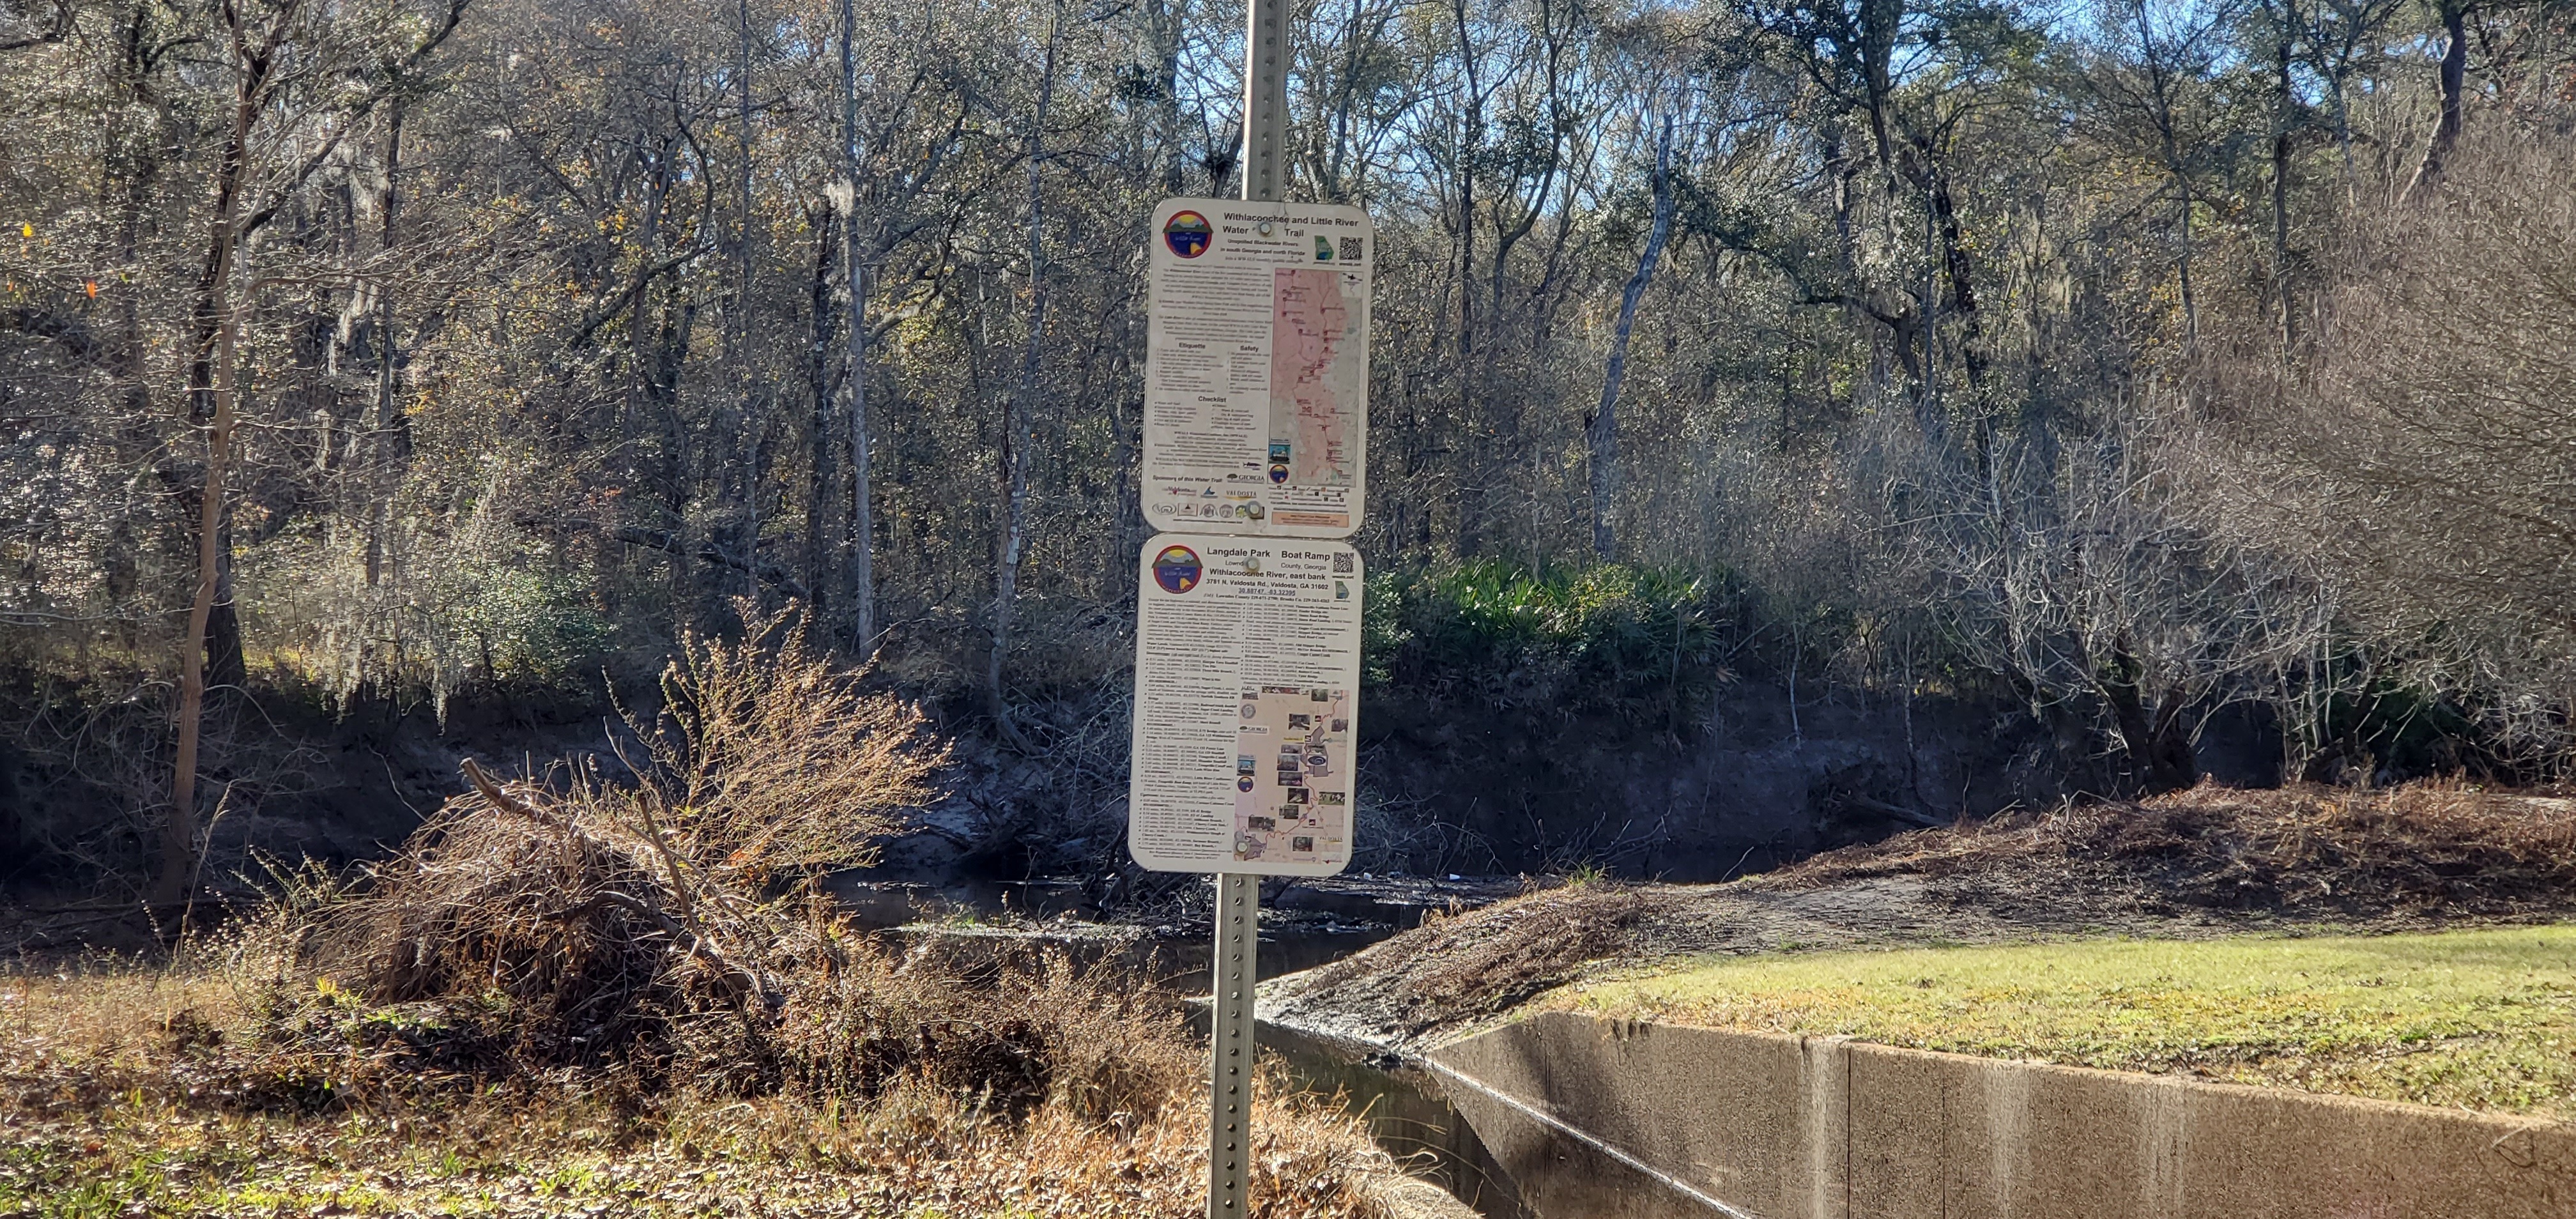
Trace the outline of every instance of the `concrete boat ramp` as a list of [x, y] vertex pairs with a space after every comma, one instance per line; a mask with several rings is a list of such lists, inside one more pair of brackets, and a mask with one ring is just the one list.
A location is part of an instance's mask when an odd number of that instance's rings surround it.
[[2576, 1216], [2576, 1126], [2294, 1091], [1893, 1048], [1848, 1040], [1727, 1031], [1541, 1013], [1404, 1058], [1359, 1044], [1266, 1027], [1263, 1033], [1309, 1081], [1366, 1108], [1391, 1151], [1422, 1151], [1426, 1169], [1483, 1216], [1551, 1219], [2568, 1219]]

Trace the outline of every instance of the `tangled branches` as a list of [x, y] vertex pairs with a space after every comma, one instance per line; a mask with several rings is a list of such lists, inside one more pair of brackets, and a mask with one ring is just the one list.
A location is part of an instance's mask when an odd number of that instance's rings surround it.
[[[760, 623], [741, 644], [695, 638], [664, 674], [659, 714], [626, 718], [643, 747], [630, 782], [611, 782], [595, 766], [559, 769], [545, 782], [501, 780], [468, 761], [473, 790], [441, 807], [394, 858], [353, 889], [281, 920], [297, 996], [351, 994], [372, 1009], [413, 1004], [432, 1028], [508, 1028], [504, 1059], [529, 1069], [621, 1063], [654, 1070], [712, 1063], [738, 1087], [782, 1079], [780, 1036], [794, 999], [817, 982], [852, 968], [861, 949], [785, 880], [866, 861], [872, 845], [923, 799], [945, 749], [925, 736], [919, 712], [891, 695], [871, 692], [808, 645], [801, 624], [783, 617]], [[469, 1016], [505, 1010], [503, 1022]]]

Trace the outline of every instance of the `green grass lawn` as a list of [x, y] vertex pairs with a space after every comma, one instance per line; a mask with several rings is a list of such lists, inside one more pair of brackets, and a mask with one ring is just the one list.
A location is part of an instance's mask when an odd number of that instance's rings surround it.
[[1653, 976], [1614, 978], [1559, 990], [1539, 1000], [1538, 1007], [1714, 1027], [1855, 1038], [1889, 1045], [2116, 1069], [2189, 1073], [2229, 1081], [2576, 1120], [2576, 925], [2372, 937], [2246, 938], [2199, 941], [2096, 941], [1724, 958]]

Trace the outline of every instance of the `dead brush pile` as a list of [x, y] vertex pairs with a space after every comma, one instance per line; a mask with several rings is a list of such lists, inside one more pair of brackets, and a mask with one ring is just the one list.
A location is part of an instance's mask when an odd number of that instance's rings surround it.
[[[790, 622], [772, 621], [741, 645], [695, 640], [665, 675], [661, 712], [628, 720], [643, 745], [627, 779], [563, 768], [539, 781], [503, 781], [469, 764], [473, 790], [439, 809], [393, 859], [350, 882], [297, 873], [265, 915], [233, 931], [225, 955], [242, 996], [232, 1026], [190, 1010], [162, 1018], [163, 1050], [190, 1103], [309, 1122], [436, 1113], [457, 1121], [503, 1096], [529, 1112], [588, 1107], [648, 1147], [712, 1112], [784, 1113], [791, 1154], [844, 1156], [873, 1175], [866, 1200], [842, 1190], [824, 1213], [1020, 1213], [1012, 1199], [1050, 1199], [1046, 1213], [1182, 1214], [1201, 1188], [1187, 1153], [1204, 1136], [1203, 1065], [1176, 1005], [1122, 975], [1078, 970], [1060, 959], [971, 980], [920, 958], [904, 959], [837, 920], [809, 882], [819, 870], [865, 862], [869, 846], [930, 794], [926, 778], [945, 756], [913, 709], [834, 670]], [[1356, 1170], [1386, 1167], [1354, 1125], [1274, 1096], [1260, 1173], [1265, 1215], [1366, 1215]]]
[[[539, 782], [502, 781], [468, 763], [474, 790], [439, 809], [395, 857], [347, 886], [306, 876], [243, 941], [269, 974], [263, 1043], [282, 1062], [302, 1058], [326, 1069], [279, 1072], [277, 1083], [305, 1103], [352, 1102], [356, 1092], [616, 1067], [647, 1086], [755, 1096], [790, 1088], [862, 1100], [911, 1082], [1023, 1109], [1063, 1088], [1113, 1106], [1133, 1100], [1100, 1057], [1138, 1057], [1123, 1041], [1162, 1033], [1131, 989], [1055, 966], [979, 988], [911, 969], [843, 926], [801, 880], [868, 860], [872, 845], [929, 795], [928, 776], [945, 758], [915, 709], [831, 666], [790, 619], [770, 619], [740, 644], [693, 639], [663, 677], [661, 711], [627, 719], [642, 747], [626, 782], [564, 767]], [[1042, 997], [1098, 1018], [1080, 1026], [1041, 1010]]]
[[[387, 1080], [622, 1065], [654, 1078], [677, 1070], [700, 1082], [749, 1091], [776, 1085], [797, 1071], [786, 1058], [798, 998], [845, 969], [884, 973], [809, 900], [775, 891], [822, 869], [859, 864], [905, 809], [928, 797], [927, 777], [945, 754], [922, 733], [920, 713], [891, 696], [867, 692], [812, 649], [793, 620], [771, 619], [739, 645], [693, 639], [662, 679], [663, 708], [652, 718], [628, 717], [644, 756], [627, 758], [633, 780], [613, 783], [593, 769], [559, 769], [544, 782], [501, 782], [468, 762], [474, 790], [437, 811], [394, 858], [347, 887], [308, 883], [267, 922], [278, 986], [274, 1043], [289, 1048], [337, 1038], [349, 1010], [365, 1010], [364, 1038], [389, 1051]], [[325, 1091], [362, 1084], [347, 1078], [322, 1081]]]
[[1409, 1034], [1496, 1014], [1576, 976], [1588, 963], [1626, 951], [1651, 904], [1638, 889], [1602, 879], [1538, 890], [1456, 918], [1437, 919], [1372, 951], [1317, 969], [1307, 984], [1310, 989], [1365, 992], [1389, 1011], [1395, 1023]]
[[2042, 813], [2011, 813], [1988, 820], [1903, 834], [1880, 843], [1823, 854], [1748, 885], [1806, 886], [1892, 874], [1955, 878], [2003, 877], [2144, 893], [2156, 900], [2217, 909], [2260, 909], [2354, 916], [2432, 912], [2487, 916], [2538, 912], [2576, 905], [2576, 801], [2481, 791], [2456, 784], [2430, 783], [2367, 791], [2309, 785], [2242, 791], [2205, 783], [2192, 789], [2144, 800], [2070, 804]]

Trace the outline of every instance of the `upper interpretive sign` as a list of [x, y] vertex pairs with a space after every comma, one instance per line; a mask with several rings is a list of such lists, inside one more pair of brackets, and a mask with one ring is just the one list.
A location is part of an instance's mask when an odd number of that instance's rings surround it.
[[1373, 224], [1365, 212], [1348, 206], [1180, 198], [1158, 205], [1151, 222], [1142, 495], [1148, 523], [1160, 531], [1310, 538], [1347, 537], [1360, 522], [1364, 497]]

